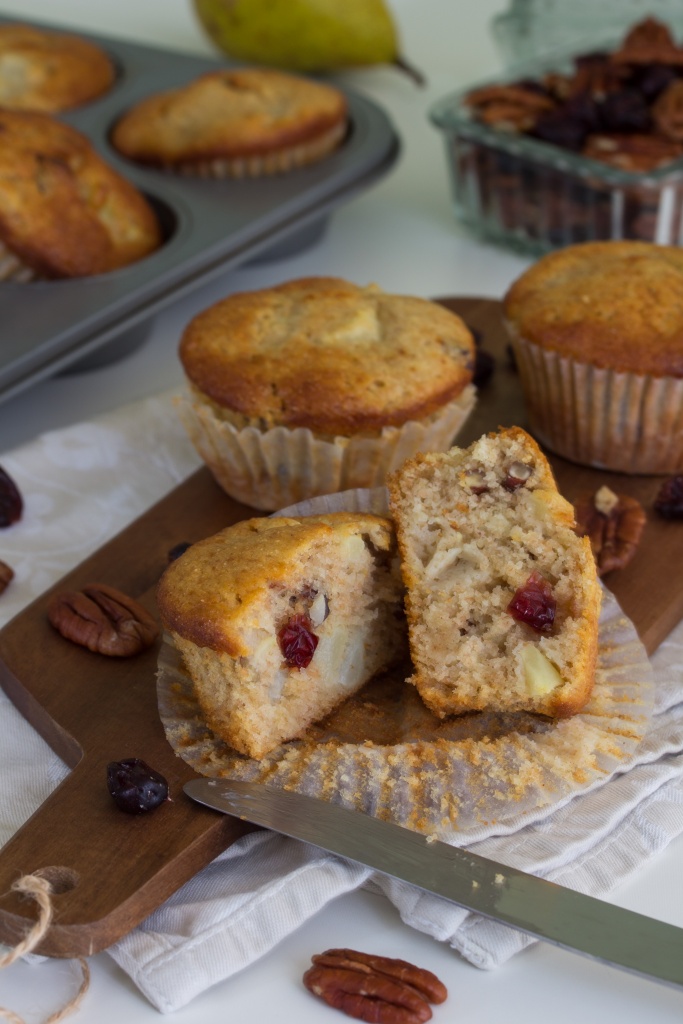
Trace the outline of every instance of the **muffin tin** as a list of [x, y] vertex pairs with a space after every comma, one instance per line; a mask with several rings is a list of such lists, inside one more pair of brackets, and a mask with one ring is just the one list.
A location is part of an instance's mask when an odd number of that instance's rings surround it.
[[[338, 150], [318, 163], [279, 176], [221, 181], [180, 177], [169, 172], [140, 167], [118, 156], [107, 139], [114, 122], [126, 109], [149, 94], [182, 85], [203, 73], [224, 67], [230, 62], [172, 52], [83, 32], [79, 34], [107, 50], [118, 68], [117, 82], [106, 96], [59, 116], [87, 136], [106, 161], [143, 192], [158, 211], [166, 243], [153, 255], [116, 272], [85, 278], [24, 283], [0, 282], [3, 314], [0, 324], [0, 402], [7, 399], [40, 379], [72, 366], [95, 365], [124, 355], [145, 337], [152, 315], [214, 277], [255, 258], [282, 258], [299, 251], [322, 236], [330, 212], [390, 171], [401, 149], [398, 137], [387, 115], [376, 104], [347, 90], [350, 126], [347, 138]], [[38, 27], [60, 31], [58, 26], [32, 22]], [[0, 18], [5, 23], [18, 19]]]

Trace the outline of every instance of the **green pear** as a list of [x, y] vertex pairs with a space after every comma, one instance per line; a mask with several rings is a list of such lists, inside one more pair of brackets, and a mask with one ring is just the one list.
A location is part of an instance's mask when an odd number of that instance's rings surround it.
[[383, 0], [192, 0], [201, 23], [214, 43], [226, 54], [237, 59], [293, 71], [315, 73], [357, 66], [380, 64], [396, 65], [421, 83], [423, 77], [399, 56], [399, 44], [394, 20]]

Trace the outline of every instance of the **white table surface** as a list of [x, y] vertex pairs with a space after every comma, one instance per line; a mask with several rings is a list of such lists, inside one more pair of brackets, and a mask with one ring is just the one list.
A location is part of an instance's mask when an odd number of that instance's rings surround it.
[[[325, 237], [316, 246], [289, 259], [233, 271], [160, 313], [145, 344], [125, 359], [100, 370], [63, 376], [41, 383], [0, 406], [0, 454], [50, 429], [76, 422], [180, 383], [181, 375], [176, 355], [178, 336], [192, 315], [229, 292], [260, 287], [305, 274], [333, 274], [361, 283], [374, 281], [387, 290], [430, 297], [452, 294], [499, 296], [528, 263], [518, 255], [481, 243], [457, 225], [451, 213], [442, 141], [425, 116], [431, 102], [449, 91], [500, 69], [500, 59], [489, 33], [490, 18], [505, 7], [503, 0], [392, 0], [407, 56], [428, 75], [428, 87], [419, 89], [392, 68], [346, 71], [338, 80], [382, 104], [395, 123], [405, 146], [399, 163], [384, 180], [334, 214]], [[448, 947], [404, 926], [393, 907], [381, 897], [360, 891], [337, 900], [257, 963], [199, 997], [172, 1017], [181, 1024], [232, 1022], [331, 1022], [345, 1018], [307, 994], [300, 980], [312, 954], [333, 946], [346, 946], [403, 958], [433, 970], [449, 986], [449, 1002], [434, 1010], [434, 1020], [472, 1024], [575, 1024], [576, 1020], [606, 1024], [670, 1024], [683, 1020], [683, 994], [541, 943], [494, 972], [482, 972], [462, 961]], [[35, 19], [199, 54], [216, 54], [196, 20], [189, 0], [1, 0], [0, 14]], [[0, 1004], [23, 1014], [29, 1022], [42, 1020], [73, 992], [75, 970], [68, 962], [53, 960], [34, 965], [19, 963], [0, 973]], [[85, 1024], [146, 1024], [160, 1017], [127, 977], [105, 953], [91, 958], [92, 985], [75, 1019]], [[683, 926], [683, 837], [611, 898], [614, 902]]]

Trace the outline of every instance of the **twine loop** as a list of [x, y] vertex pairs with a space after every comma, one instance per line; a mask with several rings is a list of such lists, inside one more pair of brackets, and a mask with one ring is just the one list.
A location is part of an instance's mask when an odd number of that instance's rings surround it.
[[[23, 875], [12, 884], [11, 890], [34, 900], [38, 906], [38, 918], [23, 938], [17, 945], [0, 955], [0, 969], [6, 968], [22, 957], [36, 949], [48, 930], [53, 917], [52, 886], [48, 879], [38, 874]], [[89, 987], [90, 979], [90, 970], [85, 958], [77, 958], [77, 963], [81, 966], [82, 977], [80, 986], [75, 995], [63, 1007], [52, 1014], [45, 1020], [44, 1024], [56, 1024], [77, 1009]], [[0, 1015], [12, 1024], [25, 1024], [24, 1019], [9, 1009], [0, 1007]]]

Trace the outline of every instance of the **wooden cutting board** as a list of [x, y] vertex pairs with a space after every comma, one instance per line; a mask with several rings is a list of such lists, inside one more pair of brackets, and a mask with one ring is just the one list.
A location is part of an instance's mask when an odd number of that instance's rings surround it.
[[[21, 712], [73, 771], [0, 852], [0, 941], [13, 944], [21, 938], [37, 913], [32, 902], [9, 891], [13, 882], [23, 874], [43, 871], [56, 886], [54, 920], [38, 951], [48, 956], [69, 957], [99, 952], [127, 933], [184, 883], [252, 826], [200, 807], [185, 797], [181, 786], [195, 774], [167, 745], [157, 710], [155, 680], [157, 649], [131, 659], [109, 659], [68, 643], [49, 626], [45, 612], [49, 590], [0, 631], [0, 683]], [[53, 590], [78, 588], [89, 582], [105, 582], [139, 598], [153, 612], [155, 585], [167, 563], [167, 552], [180, 541], [195, 541], [254, 513], [226, 496], [203, 468], [59, 582]], [[662, 478], [627, 477], [583, 468], [552, 458], [560, 487], [568, 498], [607, 482], [611, 488], [639, 498], [650, 516], [639, 550], [629, 567], [605, 580], [634, 624], [650, 653], [683, 617], [683, 590], [677, 567], [683, 565], [683, 523], [665, 522], [652, 514], [652, 503]], [[526, 424], [517, 375], [509, 365], [498, 303], [490, 299], [440, 299], [483, 333], [484, 348], [496, 357], [496, 370], [458, 442], [464, 444], [498, 426]], [[153, 813], [136, 817], [119, 812], [106, 790], [106, 764], [127, 757], [141, 757], [167, 777], [172, 799]]]

